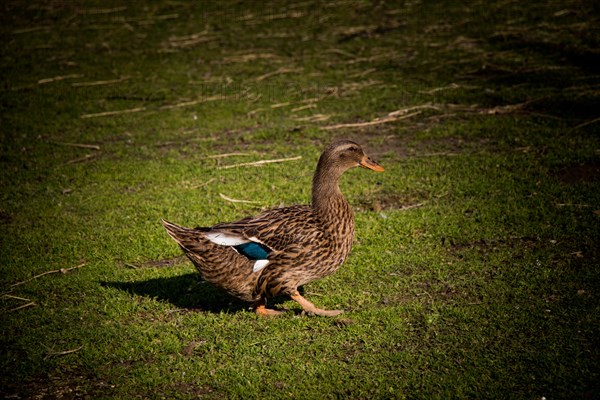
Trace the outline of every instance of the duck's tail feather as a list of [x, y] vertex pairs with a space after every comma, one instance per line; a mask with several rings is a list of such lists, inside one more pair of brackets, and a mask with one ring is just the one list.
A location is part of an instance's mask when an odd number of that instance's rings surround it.
[[185, 250], [192, 250], [190, 246], [197, 247], [198, 244], [205, 241], [205, 239], [198, 229], [192, 229], [183, 227], [170, 222], [163, 219], [161, 219], [163, 226], [166, 230], [169, 235], [173, 239]]
[[168, 234], [174, 239], [192, 261], [200, 264], [204, 262], [208, 256], [207, 253], [212, 252], [217, 258], [219, 253], [226, 257], [232, 257], [231, 251], [242, 255], [253, 262], [253, 272], [259, 272], [269, 264], [268, 255], [272, 250], [265, 245], [252, 240], [259, 240], [255, 238], [246, 239], [238, 234], [199, 227], [193, 229], [182, 227], [161, 218], [161, 221]]
[[186, 229], [180, 226], [163, 219], [161, 219], [161, 222], [163, 226], [166, 230], [169, 235], [176, 241], [179, 243], [179, 238], [181, 235], [185, 234], [186, 230]]

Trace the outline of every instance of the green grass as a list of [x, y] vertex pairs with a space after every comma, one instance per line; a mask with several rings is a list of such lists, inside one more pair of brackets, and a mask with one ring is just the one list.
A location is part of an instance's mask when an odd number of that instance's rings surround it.
[[[7, 1], [0, 6], [1, 61], [0, 144], [1, 395], [8, 398], [392, 398], [421, 399], [478, 398], [567, 399], [600, 397], [599, 340], [600, 136], [598, 126], [600, 77], [592, 67], [599, 59], [598, 6], [592, 1], [526, 3], [378, 2], [367, 1], [242, 3], [178, 2], [32, 2]], [[244, 304], [203, 283], [159, 224], [162, 217], [189, 226], [213, 224], [255, 213], [263, 208], [309, 202], [311, 177], [321, 150], [336, 137], [358, 140], [387, 169], [382, 175], [354, 169], [343, 176], [342, 189], [356, 210], [357, 239], [347, 263], [333, 276], [304, 287], [305, 295], [321, 307], [347, 309], [338, 319], [299, 317], [299, 306], [285, 297], [273, 303], [290, 310], [282, 319], [258, 319]], [[372, 122], [400, 109], [397, 121], [352, 128], [322, 129], [330, 125]], [[221, 169], [225, 165], [299, 156], [303, 159], [264, 166]], [[229, 203], [219, 194], [256, 203]]]

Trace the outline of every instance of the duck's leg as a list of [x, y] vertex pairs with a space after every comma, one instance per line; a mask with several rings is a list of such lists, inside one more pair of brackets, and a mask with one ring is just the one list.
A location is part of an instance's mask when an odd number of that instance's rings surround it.
[[317, 308], [315, 305], [306, 299], [296, 290], [290, 296], [294, 301], [298, 302], [306, 313], [311, 314], [322, 316], [335, 316], [343, 313], [343, 310], [326, 310]]
[[266, 305], [266, 300], [264, 297], [257, 300], [254, 304], [253, 302], [252, 308], [255, 310], [256, 314], [261, 316], [266, 317], [280, 316], [284, 312], [271, 309], [267, 308]]

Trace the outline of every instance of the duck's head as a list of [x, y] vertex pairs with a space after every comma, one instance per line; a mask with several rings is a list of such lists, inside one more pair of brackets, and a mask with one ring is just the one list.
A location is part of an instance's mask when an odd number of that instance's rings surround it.
[[326, 213], [331, 212], [331, 206], [333, 203], [329, 200], [333, 197], [343, 197], [338, 186], [338, 182], [342, 174], [347, 170], [358, 166], [378, 172], [383, 172], [384, 168], [367, 156], [360, 145], [350, 140], [341, 140], [332, 143], [324, 150], [320, 158], [313, 178], [312, 197], [312, 204], [315, 209], [323, 211]]
[[351, 168], [360, 166], [378, 172], [383, 172], [384, 168], [367, 156], [360, 145], [350, 140], [342, 140], [331, 143], [323, 152], [319, 161], [319, 167], [338, 172], [338, 175]]

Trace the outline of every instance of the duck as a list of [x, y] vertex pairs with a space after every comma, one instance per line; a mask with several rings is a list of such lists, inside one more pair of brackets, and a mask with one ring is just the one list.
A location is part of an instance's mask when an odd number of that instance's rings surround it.
[[194, 265], [204, 280], [231, 295], [249, 303], [256, 314], [266, 317], [281, 315], [284, 311], [267, 307], [267, 299], [283, 295], [288, 296], [302, 307], [302, 314], [322, 316], [337, 316], [344, 310], [328, 310], [319, 308], [300, 294], [299, 287], [332, 274], [342, 265], [350, 253], [354, 238], [354, 214], [351, 206], [340, 191], [339, 182], [343, 173], [355, 166], [382, 173], [385, 169], [365, 153], [362, 147], [356, 142], [345, 139], [330, 143], [321, 154], [312, 181], [312, 202], [307, 205], [294, 205], [269, 209], [256, 215], [231, 222], [219, 223], [209, 227], [186, 228], [162, 219], [162, 223], [168, 234], [179, 246]]

